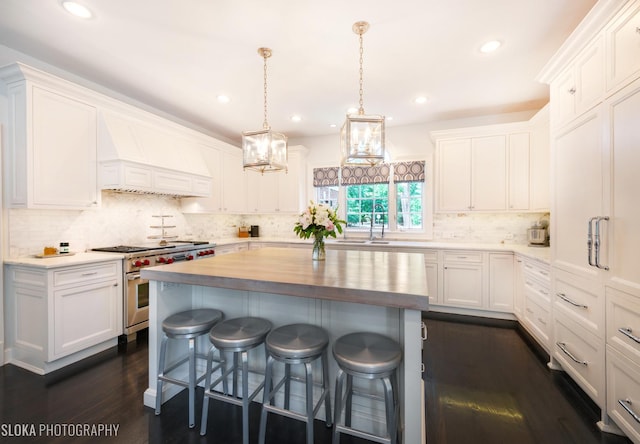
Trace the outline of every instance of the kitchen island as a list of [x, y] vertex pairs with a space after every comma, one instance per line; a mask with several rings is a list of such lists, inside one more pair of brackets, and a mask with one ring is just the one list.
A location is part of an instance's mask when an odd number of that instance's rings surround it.
[[[260, 316], [268, 319], [276, 326], [297, 322], [306, 322], [326, 327], [332, 341], [345, 334], [357, 331], [371, 331], [389, 335], [403, 346], [403, 361], [399, 371], [399, 397], [403, 443], [422, 442], [423, 403], [421, 385], [421, 311], [428, 310], [428, 295], [424, 255], [419, 253], [403, 253], [372, 251], [327, 251], [326, 261], [312, 261], [310, 249], [265, 248], [193, 261], [142, 269], [141, 276], [150, 281], [149, 384], [144, 396], [145, 406], [155, 406], [157, 362], [161, 333], [161, 322], [166, 316], [186, 309], [208, 307], [221, 309], [227, 318], [242, 316]], [[354, 402], [353, 425], [378, 434], [384, 433], [384, 405], [378, 400], [355, 397]], [[253, 370], [263, 371], [264, 355], [260, 347], [249, 357]], [[292, 391], [292, 406], [303, 405], [303, 393]], [[165, 401], [181, 390], [170, 385], [163, 395]], [[209, 348], [208, 340], [205, 336], [198, 346], [203, 352]], [[332, 387], [335, 382], [336, 365], [332, 362], [330, 368]], [[178, 357], [181, 351], [169, 349], [169, 359]], [[374, 389], [381, 393], [380, 388], [365, 381], [367, 390]]]

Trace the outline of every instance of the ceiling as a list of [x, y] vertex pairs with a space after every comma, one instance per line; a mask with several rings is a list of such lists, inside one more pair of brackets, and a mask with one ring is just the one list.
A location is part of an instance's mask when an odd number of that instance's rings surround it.
[[[211, 134], [238, 142], [242, 131], [261, 130], [263, 119], [263, 60], [256, 50], [264, 45], [274, 51], [268, 62], [268, 120], [273, 129], [294, 138], [338, 133], [349, 107], [358, 106], [358, 36], [351, 30], [354, 22], [365, 19], [372, 26], [364, 36], [364, 107], [366, 114], [383, 114], [394, 119], [387, 121], [387, 127], [539, 109], [548, 101], [548, 87], [535, 81], [536, 75], [597, 0], [339, 0], [308, 1], [282, 0], [77, 0], [92, 9], [94, 17], [86, 21], [69, 15], [60, 5], [60, 0], [1, 0], [0, 5], [0, 43], [169, 114]], [[482, 43], [493, 39], [501, 40], [503, 46], [490, 55], [478, 52]], [[223, 105], [216, 100], [219, 94], [229, 95], [232, 102]], [[424, 105], [413, 103], [417, 96], [428, 97]], [[296, 123], [289, 118], [298, 114], [302, 120]]]

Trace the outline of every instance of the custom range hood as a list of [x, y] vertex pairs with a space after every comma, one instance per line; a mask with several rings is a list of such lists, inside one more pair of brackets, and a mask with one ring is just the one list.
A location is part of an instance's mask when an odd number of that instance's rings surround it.
[[208, 149], [187, 134], [182, 134], [175, 124], [165, 123], [163, 119], [145, 115], [131, 116], [105, 110], [98, 114], [98, 179], [101, 189], [136, 193], [168, 195], [178, 197], [208, 197], [211, 192], [211, 177], [202, 155], [202, 149]]

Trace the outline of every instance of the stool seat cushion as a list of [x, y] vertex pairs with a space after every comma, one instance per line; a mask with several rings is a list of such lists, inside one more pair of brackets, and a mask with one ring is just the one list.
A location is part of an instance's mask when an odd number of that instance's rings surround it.
[[400, 345], [395, 341], [388, 337], [380, 334], [367, 332], [359, 332], [345, 335], [337, 339], [333, 347], [333, 354], [335, 359], [338, 364], [344, 371], [375, 375], [376, 374], [389, 372], [396, 368], [400, 363], [402, 354]]
[[291, 359], [298, 359], [312, 357], [321, 354], [327, 346], [329, 342], [329, 336], [325, 329], [318, 326], [307, 324], [291, 324], [276, 328], [270, 332], [266, 339], [266, 347], [269, 353], [282, 358]]
[[266, 319], [255, 317], [241, 317], [224, 321], [219, 323], [212, 328], [209, 334], [209, 339], [214, 346], [219, 349], [226, 349], [230, 351], [246, 349], [251, 348], [262, 343], [272, 328], [272, 323]]
[[162, 324], [163, 331], [169, 336], [195, 336], [207, 333], [211, 328], [223, 318], [223, 313], [215, 309], [194, 309], [173, 314], [167, 317]]

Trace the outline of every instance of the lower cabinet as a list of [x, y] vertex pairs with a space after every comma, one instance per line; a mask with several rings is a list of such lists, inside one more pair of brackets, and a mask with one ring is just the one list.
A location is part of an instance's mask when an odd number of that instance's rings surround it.
[[489, 253], [489, 308], [495, 310], [507, 312], [513, 312], [514, 302], [514, 259], [513, 254], [503, 254]]
[[516, 258], [516, 273], [517, 277], [515, 293], [516, 301], [520, 301], [521, 307], [520, 311], [516, 311], [516, 315], [524, 327], [548, 353], [551, 349], [550, 341], [552, 334], [551, 295], [550, 265], [519, 255]]
[[55, 268], [32, 267], [21, 265], [6, 265], [5, 297], [7, 310], [6, 341], [7, 361], [37, 373], [44, 374], [57, 369], [114, 345], [123, 331], [123, 310], [122, 261], [118, 259], [103, 262]]
[[454, 306], [474, 308], [480, 308], [484, 307], [483, 296], [483, 253], [475, 251], [445, 251], [443, 259], [443, 304]]
[[245, 251], [249, 249], [249, 242], [238, 242], [240, 243], [227, 244], [215, 247], [215, 255], [221, 255], [233, 253], [241, 251]]

